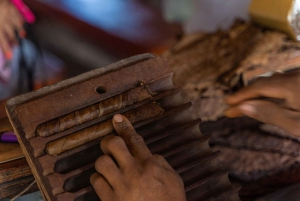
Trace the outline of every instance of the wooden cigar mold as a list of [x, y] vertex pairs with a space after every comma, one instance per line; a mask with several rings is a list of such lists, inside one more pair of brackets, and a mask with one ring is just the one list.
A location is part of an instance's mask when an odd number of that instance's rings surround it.
[[13, 98], [8, 101], [6, 109], [11, 122], [18, 137], [21, 147], [32, 170], [36, 180], [45, 200], [52, 201], [88, 201], [99, 200], [89, 182], [90, 175], [95, 172], [94, 165], [95, 160], [103, 154], [99, 145], [104, 136], [115, 134], [110, 120], [115, 113], [120, 113], [126, 116], [133, 124], [138, 133], [143, 137], [152, 153], [163, 155], [170, 164], [180, 175], [184, 182], [188, 201], [209, 200], [219, 201], [232, 200], [239, 200], [237, 192], [239, 188], [230, 184], [228, 174], [216, 160], [220, 152], [212, 152], [208, 144], [208, 138], [203, 136], [200, 132], [199, 127], [200, 119], [191, 119], [190, 114], [192, 108], [191, 103], [183, 103], [181, 99], [181, 89], [173, 87], [172, 72], [168, 67], [165, 59], [148, 54], [143, 54], [97, 69], [48, 87]]

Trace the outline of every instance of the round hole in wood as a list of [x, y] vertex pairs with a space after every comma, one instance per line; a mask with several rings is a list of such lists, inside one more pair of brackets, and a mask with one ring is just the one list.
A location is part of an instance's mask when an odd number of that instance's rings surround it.
[[96, 89], [96, 92], [100, 94], [103, 94], [107, 92], [107, 91], [106, 87], [102, 86], [98, 86]]

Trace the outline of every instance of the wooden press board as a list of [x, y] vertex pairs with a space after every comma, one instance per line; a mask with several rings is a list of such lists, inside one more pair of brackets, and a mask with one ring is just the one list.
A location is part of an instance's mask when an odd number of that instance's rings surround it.
[[[211, 151], [208, 144], [208, 138], [201, 135], [199, 128], [200, 120], [193, 120], [190, 116], [191, 103], [182, 103], [180, 89], [174, 87], [172, 81], [172, 72], [168, 67], [165, 59], [148, 54], [143, 54], [115, 63], [104, 68], [100, 68], [51, 86], [45, 87], [39, 90], [10, 99], [7, 104], [6, 109], [10, 120], [18, 137], [22, 149], [45, 199], [50, 201], [67, 201], [94, 200], [98, 199], [89, 183], [89, 177], [93, 171], [94, 161], [102, 154], [99, 145], [101, 138], [95, 140], [56, 156], [50, 156], [44, 151], [47, 143], [112, 118], [114, 113], [122, 113], [149, 103], [156, 102], [166, 111], [161, 115], [133, 124], [138, 133], [142, 135], [152, 153], [162, 154], [183, 179], [185, 184], [188, 201], [200, 200], [224, 200], [224, 198], [232, 200], [239, 200], [237, 195], [238, 187], [232, 186], [228, 180], [227, 173], [215, 160], [218, 154]], [[104, 116], [79, 125], [48, 137], [37, 136], [36, 131], [37, 126], [43, 123], [104, 100], [139, 86], [141, 82], [146, 84], [150, 89], [157, 93], [153, 97]], [[102, 93], [96, 90], [102, 88]], [[212, 186], [211, 182], [216, 182]]]

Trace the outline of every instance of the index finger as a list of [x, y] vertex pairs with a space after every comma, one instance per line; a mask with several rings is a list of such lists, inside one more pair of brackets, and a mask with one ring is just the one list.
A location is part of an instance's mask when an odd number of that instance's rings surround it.
[[113, 125], [116, 131], [119, 135], [119, 136], [123, 138], [131, 154], [136, 158], [141, 161], [145, 160], [151, 157], [152, 156], [142, 137], [136, 133], [136, 132], [129, 121], [125, 116], [119, 114], [115, 114], [113, 118]]
[[11, 9], [10, 12], [9, 20], [10, 20], [16, 30], [19, 31], [23, 29], [24, 20], [22, 16], [17, 9], [13, 6], [11, 6], [10, 9]]
[[244, 88], [243, 88], [234, 94], [230, 96], [225, 99], [226, 104], [231, 105], [235, 105], [247, 100], [263, 97], [282, 99], [286, 99], [288, 95], [287, 92], [288, 91], [285, 85], [286, 82], [284, 77], [279, 75], [276, 75], [272, 77], [268, 77], [260, 78], [255, 81], [248, 86]]

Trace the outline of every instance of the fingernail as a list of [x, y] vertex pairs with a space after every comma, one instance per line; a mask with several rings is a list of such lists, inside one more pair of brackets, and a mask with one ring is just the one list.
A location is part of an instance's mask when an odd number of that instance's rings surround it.
[[7, 51], [5, 54], [6, 58], [10, 60], [11, 58], [12, 60], [12, 56], [13, 56], [11, 51]]
[[26, 36], [26, 31], [25, 30], [21, 30], [19, 33], [19, 35], [21, 38], [25, 38]]
[[239, 107], [244, 113], [249, 114], [255, 114], [257, 112], [256, 108], [252, 105], [248, 104], [244, 104]]
[[123, 116], [119, 114], [115, 114], [117, 115], [114, 115], [113, 120], [114, 118], [114, 121], [119, 123], [123, 122]]

